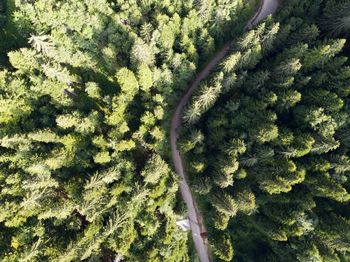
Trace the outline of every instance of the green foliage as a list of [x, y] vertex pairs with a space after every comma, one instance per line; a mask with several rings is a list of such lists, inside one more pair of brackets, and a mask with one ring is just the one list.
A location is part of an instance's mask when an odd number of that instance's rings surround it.
[[349, 1], [328, 1], [326, 6], [324, 10], [324, 14], [321, 20], [321, 26], [325, 31], [333, 36], [338, 36], [342, 34], [349, 35], [350, 31], [350, 5]]
[[[175, 224], [178, 215], [173, 210], [177, 200], [178, 183], [168, 163], [165, 122], [169, 120], [173, 104], [195, 72], [217, 47], [216, 30], [207, 31], [213, 24], [212, 19], [202, 20], [192, 1], [94, 1], [67, 1], [63, 2], [40, 0], [35, 2], [21, 1], [7, 1], [9, 5], [0, 5], [0, 37], [5, 40], [1, 43], [0, 102], [0, 206], [3, 210], [0, 216], [0, 261], [46, 261], [111, 260], [120, 256], [126, 261], [188, 261], [187, 248], [187, 235], [179, 231]], [[229, 21], [228, 15], [234, 19], [238, 7], [233, 10], [226, 9], [225, 21]], [[200, 143], [200, 137], [194, 137], [194, 144]], [[214, 14], [214, 9], [207, 12], [211, 18]], [[221, 8], [227, 9], [220, 3]]]
[[[347, 40], [335, 38], [348, 36], [348, 1], [326, 0], [314, 1], [294, 0], [283, 2], [280, 13], [244, 33], [232, 47], [229, 54], [200, 86], [198, 94], [193, 96], [185, 112], [186, 130], [195, 130], [202, 135], [201, 143], [192, 143], [185, 152], [187, 161], [206, 163], [199, 169], [191, 169], [190, 177], [206, 210], [212, 216], [208, 219], [209, 243], [213, 243], [213, 253], [218, 260], [233, 261], [227, 242], [233, 243], [237, 261], [268, 261], [348, 261], [350, 256], [349, 241], [349, 197], [348, 158], [350, 144], [348, 139], [349, 125], [349, 102], [347, 88], [350, 80], [348, 59], [349, 55]], [[213, 82], [219, 89], [208, 88]], [[225, 236], [220, 242], [217, 236]], [[339, 225], [330, 222], [333, 218]], [[340, 227], [344, 231], [335, 233]]]
[[[219, 46], [223, 32], [231, 31], [231, 22], [237, 20], [241, 9], [252, 4], [234, 0], [229, 6], [223, 2], [211, 3], [203, 17], [196, 9], [198, 4], [193, 1], [135, 1], [79, 0], [57, 1], [49, 0], [27, 1], [9, 1], [0, 5], [0, 84], [0, 207], [3, 211], [0, 215], [0, 261], [111, 261], [120, 257], [125, 261], [188, 261], [187, 236], [176, 227], [178, 182], [168, 163], [167, 124], [175, 102], [195, 73]], [[194, 133], [187, 147], [190, 151], [194, 145], [202, 143], [201, 134]], [[213, 104], [203, 96], [203, 109], [207, 109]], [[241, 153], [243, 145], [239, 144], [237, 150]], [[201, 162], [193, 164], [201, 170]]]
[[121, 68], [117, 73], [117, 79], [123, 93], [125, 93], [127, 98], [135, 96], [139, 88], [139, 86], [135, 76], [133, 72], [126, 68]]
[[350, 32], [349, 0], [285, 0], [279, 13], [238, 36], [257, 1], [202, 0], [198, 1], [123, 0], [7, 1], [0, 5], [0, 104], [0, 261], [112, 261], [120, 258], [124, 261], [192, 261], [188, 247], [188, 235], [176, 228], [176, 221], [184, 213], [178, 201], [178, 180], [171, 168], [169, 157], [168, 129], [175, 103], [199, 70], [226, 41], [231, 41], [229, 53], [200, 85], [184, 110], [185, 127], [180, 147], [185, 156], [190, 180], [206, 224], [212, 253], [217, 261], [348, 261], [350, 256], [349, 239], [350, 225], [349, 221], [350, 123], [349, 112], [350, 78], [348, 37]]
[[213, 246], [214, 254], [219, 258], [224, 261], [232, 261], [234, 253], [230, 238], [231, 237], [227, 235], [223, 235], [225, 236], [218, 237], [214, 243], [215, 243]]

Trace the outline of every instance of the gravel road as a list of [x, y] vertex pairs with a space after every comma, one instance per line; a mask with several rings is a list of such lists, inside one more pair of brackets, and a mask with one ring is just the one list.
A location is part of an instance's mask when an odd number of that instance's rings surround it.
[[[188, 211], [188, 216], [190, 223], [192, 235], [197, 253], [201, 262], [210, 262], [210, 257], [209, 244], [206, 235], [206, 230], [203, 221], [203, 219], [199, 211], [195, 200], [188, 185], [182, 159], [179, 151], [177, 148], [178, 131], [181, 127], [182, 121], [181, 122], [183, 109], [187, 103], [193, 92], [198, 86], [201, 81], [207, 77], [215, 66], [224, 58], [233, 42], [231, 41], [222, 47], [211, 59], [200, 73], [196, 77], [190, 85], [185, 93], [177, 105], [171, 121], [171, 125], [170, 136], [172, 152], [172, 157], [176, 173], [180, 176], [180, 188], [183, 200], [186, 204]], [[279, 0], [262, 0], [262, 3], [259, 9], [252, 19], [247, 23], [246, 28], [249, 29], [257, 24], [267, 16], [274, 13], [277, 9], [279, 4]]]

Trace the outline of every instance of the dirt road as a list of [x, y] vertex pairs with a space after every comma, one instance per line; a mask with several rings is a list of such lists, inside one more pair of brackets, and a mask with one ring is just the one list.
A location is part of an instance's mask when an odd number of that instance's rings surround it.
[[[172, 118], [170, 134], [172, 153], [172, 157], [176, 173], [180, 176], [180, 188], [183, 200], [186, 204], [188, 211], [188, 216], [190, 223], [193, 239], [197, 253], [201, 262], [209, 262], [210, 260], [209, 244], [206, 235], [206, 230], [203, 221], [203, 219], [197, 207], [197, 205], [189, 187], [187, 182], [182, 159], [179, 151], [177, 148], [178, 131], [181, 126], [182, 112], [184, 107], [187, 103], [193, 92], [198, 86], [201, 81], [208, 76], [211, 71], [224, 57], [227, 53], [232, 43], [233, 42], [229, 42], [220, 50], [213, 57], [196, 77], [188, 88], [186, 92], [177, 105]], [[259, 9], [252, 19], [247, 23], [246, 28], [249, 29], [258, 23], [267, 16], [275, 12], [279, 4], [279, 0], [262, 0], [262, 3]]]

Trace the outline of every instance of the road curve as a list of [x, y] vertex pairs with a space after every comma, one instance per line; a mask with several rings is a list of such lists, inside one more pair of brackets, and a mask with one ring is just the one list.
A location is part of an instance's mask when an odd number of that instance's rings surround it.
[[[177, 140], [179, 136], [178, 132], [181, 125], [182, 111], [194, 91], [202, 80], [207, 77], [212, 70], [224, 57], [227, 53], [233, 42], [233, 40], [222, 47], [207, 64], [201, 72], [196, 77], [190, 85], [185, 93], [177, 105], [171, 121], [170, 137], [172, 153], [172, 157], [176, 173], [180, 176], [180, 189], [183, 199], [186, 204], [188, 211], [188, 216], [190, 223], [193, 239], [197, 253], [201, 262], [209, 262], [210, 260], [209, 244], [206, 235], [206, 230], [203, 221], [203, 219], [198, 209], [194, 198], [188, 185], [185, 173], [183, 162], [179, 151], [177, 148]], [[277, 10], [279, 4], [279, 0], [262, 0], [260, 7], [254, 16], [247, 24], [245, 28], [249, 29], [258, 23], [267, 16], [273, 13]]]

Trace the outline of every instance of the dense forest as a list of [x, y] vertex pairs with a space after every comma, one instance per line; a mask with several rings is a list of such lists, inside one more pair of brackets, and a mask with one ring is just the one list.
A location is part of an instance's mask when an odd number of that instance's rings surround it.
[[175, 106], [194, 77], [224, 44], [235, 39], [229, 53], [198, 88], [185, 109], [180, 137], [180, 147], [186, 163], [186, 170], [208, 232], [208, 240], [214, 261], [346, 262], [350, 260], [350, 88], [350, 47], [347, 40], [350, 36], [350, 0], [282, 0], [278, 12], [250, 30], [244, 31], [245, 25], [258, 9], [261, 1], [254, 0], [4, 0], [0, 7], [0, 261], [140, 261], [157, 262], [198, 261], [190, 234], [179, 229], [175, 222], [186, 217], [186, 209], [179, 192], [179, 178], [174, 171], [170, 155], [169, 136], [170, 120]]
[[350, 184], [349, 180], [350, 162], [350, 99], [350, 84], [349, 49], [346, 39], [350, 34], [350, 1], [317, 1], [284, 1], [279, 13], [238, 38], [230, 53], [198, 90], [186, 110], [184, 117], [188, 127], [183, 132], [182, 150], [186, 153], [191, 181], [205, 214], [209, 232], [209, 242], [221, 244], [213, 247], [213, 252], [220, 260], [229, 261], [342, 261], [350, 261]]
[[0, 261], [112, 261], [115, 257], [130, 261], [186, 261], [193, 260], [187, 246], [188, 236], [175, 226], [176, 219], [184, 218], [186, 210], [177, 198], [178, 179], [172, 170], [168, 152], [167, 131], [172, 107], [197, 70], [225, 40], [232, 35], [232, 27], [240, 28], [239, 21], [245, 21], [254, 10], [256, 1], [225, 1], [211, 2], [147, 0], [139, 1], [75, 0], [59, 1], [53, 0], [19, 1], [9, 0], [1, 4], [0, 140]]

